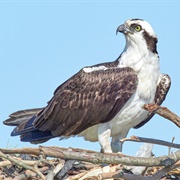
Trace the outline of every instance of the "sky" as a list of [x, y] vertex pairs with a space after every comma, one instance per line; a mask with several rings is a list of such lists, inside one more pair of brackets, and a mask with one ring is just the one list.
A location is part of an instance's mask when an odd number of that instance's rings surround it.
[[[38, 147], [29, 143], [20, 142], [19, 137], [10, 137], [13, 127], [3, 125], [3, 120], [7, 119], [9, 114], [18, 110], [40, 107], [44, 107], [49, 99], [51, 98], [56, 87], [62, 83], [85, 66], [92, 65], [103, 62], [114, 61], [121, 53], [125, 45], [125, 39], [121, 33], [116, 36], [116, 30], [119, 25], [124, 23], [127, 19], [138, 18], [144, 19], [150, 23], [158, 36], [158, 51], [160, 58], [160, 62], [161, 72], [169, 74], [171, 78], [172, 82], [171, 88], [163, 105], [167, 107], [178, 115], [180, 115], [179, 107], [180, 95], [180, 83], [179, 79], [180, 75], [180, 61], [179, 54], [180, 48], [179, 44], [180, 40], [180, 15], [179, 11], [180, 7], [180, 1], [94, 1], [14, 1], [0, 1], [0, 81], [1, 85], [0, 92], [0, 122], [0, 147], [5, 148]], [[175, 143], [180, 143], [180, 129], [171, 122], [157, 115], [153, 119], [141, 128], [136, 130], [131, 129], [128, 136], [135, 135], [143, 137], [152, 138], [170, 141], [175, 137]], [[41, 145], [80, 148], [99, 151], [100, 147], [98, 143], [93, 143], [86, 141], [82, 138], [75, 137], [60, 141], [57, 137]], [[123, 153], [129, 155], [134, 155], [142, 143], [129, 142], [125, 142], [123, 149]], [[167, 155], [168, 151], [167, 147], [155, 145], [153, 151], [156, 156]], [[173, 153], [177, 149], [171, 149]]]

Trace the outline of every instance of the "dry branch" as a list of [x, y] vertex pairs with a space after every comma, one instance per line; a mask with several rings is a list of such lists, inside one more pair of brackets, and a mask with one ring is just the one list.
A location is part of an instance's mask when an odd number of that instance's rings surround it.
[[42, 178], [40, 179], [45, 179], [43, 174], [37, 169], [34, 167], [28, 165], [24, 163], [20, 160], [18, 160], [9, 155], [7, 155], [3, 153], [0, 151], [0, 157], [1, 157], [8, 160], [13, 163], [26, 169], [30, 170], [34, 172], [40, 177]]
[[19, 148], [10, 149], [6, 149], [0, 148], [0, 151], [6, 154], [29, 154], [38, 155], [36, 156], [40, 155], [40, 152], [38, 148], [23, 148], [17, 149]]
[[180, 167], [180, 164], [178, 163], [175, 164], [171, 166], [162, 168], [162, 169], [153, 175], [152, 176], [148, 176], [146, 177], [142, 175], [138, 175], [130, 174], [125, 173], [121, 170], [115, 172], [105, 173], [99, 175], [99, 179], [103, 179], [101, 180], [112, 178], [123, 178], [125, 180], [152, 180], [161, 179], [162, 176], [169, 172], [169, 171], [178, 167]]
[[[162, 156], [154, 158], [146, 158], [140, 157], [126, 156], [121, 154], [111, 153], [101, 153], [93, 151], [89, 151], [80, 149], [66, 148], [54, 147], [50, 147], [38, 146], [40, 147], [36, 150], [39, 150], [39, 156], [40, 154], [47, 157], [52, 157], [57, 158], [74, 160], [92, 162], [90, 163], [99, 164], [121, 164], [135, 166], [145, 166], [149, 167], [154, 166], [165, 166], [173, 164], [177, 161], [180, 160], [180, 150], [176, 151], [176, 152], [168, 156]], [[20, 154], [21, 152], [25, 153], [25, 151], [21, 149], [20, 150], [19, 152], [17, 148], [16, 151], [12, 149], [12, 153], [13, 152]], [[6, 153], [7, 152], [3, 150], [5, 149], [0, 149], [3, 153]], [[0, 153], [0, 158], [5, 156], [1, 156], [2, 153]], [[11, 150], [8, 150], [8, 154], [9, 152], [10, 154]], [[28, 151], [29, 153], [31, 148], [30, 147]]]
[[65, 162], [64, 160], [61, 160], [56, 166], [53, 170], [49, 171], [49, 172], [46, 177], [46, 180], [53, 180], [54, 178], [57, 174], [63, 167]]
[[166, 166], [166, 161], [167, 159], [171, 159], [174, 163], [179, 160], [180, 160], [180, 150], [177, 151], [169, 156], [163, 156], [155, 158], [146, 158], [138, 157], [126, 156], [121, 154], [111, 153], [107, 153], [105, 154], [97, 152], [92, 151], [88, 151], [77, 149], [72, 149], [72, 148], [69, 150], [65, 148], [53, 147], [47, 147], [41, 146], [39, 147], [42, 153], [47, 156], [60, 158], [65, 159], [73, 159], [81, 161], [85, 161], [97, 164], [122, 164], [136, 166], [148, 166], [146, 167], [155, 166]]
[[129, 138], [124, 138], [119, 141], [123, 142], [128, 141], [140, 142], [144, 142], [148, 143], [157, 144], [159, 145], [171, 147], [180, 149], [180, 144], [178, 144], [174, 143], [161, 140], [157, 139], [147, 138], [136, 136], [132, 136]]
[[158, 114], [163, 117], [169, 120], [175, 124], [180, 128], [180, 117], [178, 116], [167, 108], [168, 107], [163, 107], [156, 104], [145, 104], [143, 108], [151, 113], [155, 113]]

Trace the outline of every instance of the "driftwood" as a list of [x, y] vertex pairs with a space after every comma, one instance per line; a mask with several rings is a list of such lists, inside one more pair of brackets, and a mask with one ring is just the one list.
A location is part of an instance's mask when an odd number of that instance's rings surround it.
[[[80, 179], [78, 180], [89, 179], [93, 180], [108, 179], [116, 179], [118, 178], [128, 180], [140, 180], [171, 179], [180, 179], [180, 150], [178, 150], [174, 153], [167, 156], [153, 157], [139, 157], [127, 156], [122, 154], [108, 153], [102, 153], [79, 149], [70, 148], [50, 147], [40, 146], [37, 148], [5, 149], [0, 148], [0, 180], [4, 179], [9, 180], [37, 179], [50, 180], [57, 179], [66, 180]], [[151, 113], [156, 113], [168, 119], [180, 127], [180, 118], [175, 114], [166, 108], [152, 104], [143, 107]], [[180, 144], [153, 139], [131, 136], [120, 141], [129, 141], [146, 142], [180, 149]], [[147, 170], [139, 174], [133, 174], [130, 167], [136, 167], [145, 166]]]

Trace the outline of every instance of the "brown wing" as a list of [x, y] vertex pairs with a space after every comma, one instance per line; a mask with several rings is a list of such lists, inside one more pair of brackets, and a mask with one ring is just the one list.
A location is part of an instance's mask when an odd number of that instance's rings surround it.
[[[153, 104], [154, 103], [158, 105], [161, 105], [163, 101], [164, 101], [169, 90], [171, 85], [171, 80], [169, 76], [170, 75], [164, 74], [162, 74], [160, 81], [157, 87], [155, 96]], [[146, 119], [142, 122], [136, 126], [134, 128], [136, 129], [141, 127], [149, 121], [155, 114], [156, 113], [150, 113]]]
[[135, 91], [138, 83], [137, 76], [134, 70], [130, 68], [113, 68], [111, 69], [103, 70], [86, 73], [82, 70], [80, 71], [56, 89], [54, 96], [49, 102], [47, 106], [38, 114], [37, 118], [34, 123], [35, 128], [44, 131], [51, 131], [52, 134], [56, 136], [63, 136], [76, 135], [87, 128], [96, 124], [110, 121], [119, 111], [124, 105]]

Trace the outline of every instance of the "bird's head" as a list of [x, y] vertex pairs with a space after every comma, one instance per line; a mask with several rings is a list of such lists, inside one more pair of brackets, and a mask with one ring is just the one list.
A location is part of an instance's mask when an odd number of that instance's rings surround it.
[[156, 45], [158, 41], [157, 37], [153, 29], [149, 23], [141, 19], [130, 19], [132, 20], [128, 20], [123, 24], [118, 27], [116, 31], [116, 35], [119, 31], [120, 32], [124, 34], [127, 42], [126, 41], [126, 46], [130, 45], [135, 44], [140, 47], [144, 46], [146, 43], [147, 49], [154, 53], [157, 53]]

